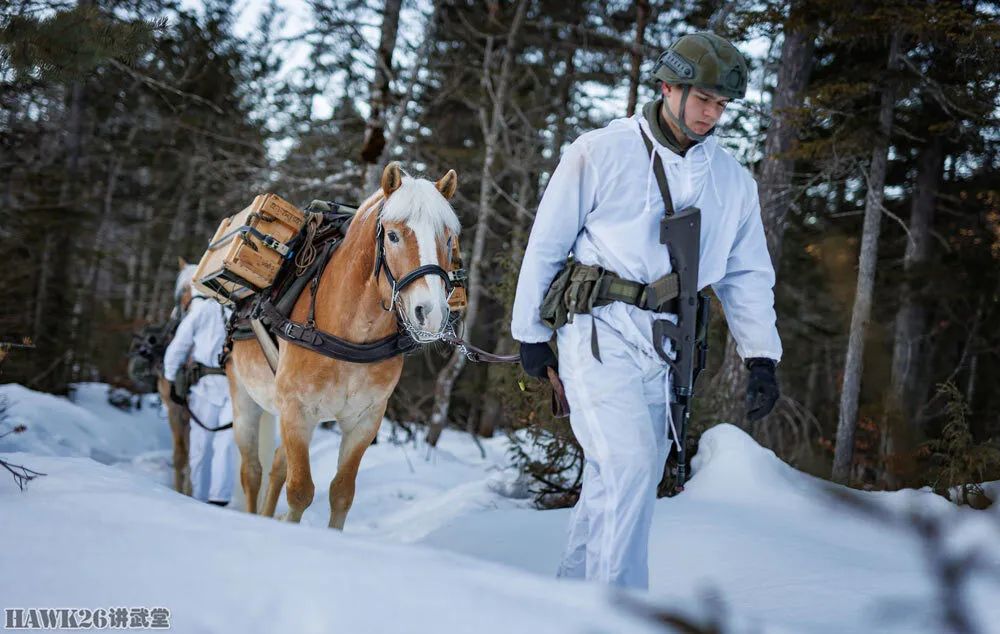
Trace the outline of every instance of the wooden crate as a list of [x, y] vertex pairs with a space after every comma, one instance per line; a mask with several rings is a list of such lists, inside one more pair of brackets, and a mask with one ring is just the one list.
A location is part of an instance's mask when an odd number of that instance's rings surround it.
[[271, 285], [278, 273], [284, 260], [288, 242], [299, 233], [305, 221], [305, 214], [295, 206], [273, 194], [257, 195], [251, 205], [223, 221], [213, 237], [194, 274], [194, 282], [203, 292], [223, 303], [231, 304]]

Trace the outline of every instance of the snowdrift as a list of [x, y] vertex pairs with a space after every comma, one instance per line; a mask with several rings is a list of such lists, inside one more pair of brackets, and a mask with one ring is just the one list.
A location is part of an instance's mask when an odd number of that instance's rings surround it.
[[27, 494], [21, 494], [11, 482], [0, 482], [0, 505], [4, 510], [0, 566], [6, 572], [0, 607], [23, 606], [84, 607], [141, 606], [169, 608], [174, 632], [508, 632], [653, 631], [633, 617], [613, 608], [600, 588], [558, 583], [504, 567], [425, 548], [384, 543], [327, 530], [297, 526], [208, 506], [182, 497], [168, 489], [88, 459], [39, 457], [25, 454], [3, 456], [49, 474], [31, 483]]
[[[447, 431], [433, 453], [421, 443], [393, 444], [387, 424], [361, 464], [356, 499], [344, 534], [327, 530], [326, 486], [335, 470], [340, 434], [317, 430], [311, 447], [317, 496], [298, 527], [200, 504], [167, 489], [168, 463], [140, 457], [168, 455], [169, 433], [155, 412], [121, 413], [103, 403], [102, 386], [82, 386], [75, 404], [15, 386], [0, 386], [13, 402], [11, 412], [34, 429], [17, 438], [18, 446], [0, 445], [6, 459], [47, 473], [21, 494], [11, 480], [0, 477], [0, 566], [11, 573], [0, 584], [0, 606], [98, 607], [117, 605], [169, 607], [175, 632], [296, 631], [404, 632], [529, 631], [622, 632], [654, 631], [612, 591], [592, 584], [552, 579], [563, 545], [568, 510], [542, 511], [501, 495], [516, 475], [507, 465], [507, 439], [484, 440], [482, 452], [466, 435]], [[651, 590], [642, 600], [700, 613], [725, 611], [734, 632], [939, 632], [942, 605], [920, 541], [905, 527], [864, 516], [829, 493], [838, 488], [792, 469], [736, 427], [721, 424], [704, 434], [685, 494], [657, 502], [651, 541]], [[957, 508], [927, 491], [854, 495], [895, 513], [915, 511], [941, 519], [949, 528], [948, 550], [958, 554], [975, 550], [985, 565], [1000, 566], [998, 515]], [[979, 574], [964, 592], [973, 618], [984, 631], [1000, 631], [996, 581]]]
[[24, 433], [8, 435], [0, 440], [0, 452], [23, 451], [39, 455], [89, 457], [106, 464], [127, 461], [142, 453], [170, 447], [170, 431], [163, 411], [158, 407], [159, 397], [155, 395], [143, 395], [142, 410], [128, 412], [120, 410], [107, 402], [108, 385], [96, 383], [76, 384], [72, 401], [66, 398], [34, 391], [17, 384], [0, 385], [0, 397], [7, 400], [7, 415], [10, 421], [24, 424], [28, 427]]

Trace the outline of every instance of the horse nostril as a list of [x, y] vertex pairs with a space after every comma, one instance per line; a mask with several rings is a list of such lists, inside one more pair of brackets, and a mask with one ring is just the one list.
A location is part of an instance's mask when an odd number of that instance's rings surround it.
[[424, 306], [425, 305], [421, 304], [415, 307], [415, 315], [417, 319], [419, 324], [422, 325], [425, 323], [425, 317], [426, 311]]

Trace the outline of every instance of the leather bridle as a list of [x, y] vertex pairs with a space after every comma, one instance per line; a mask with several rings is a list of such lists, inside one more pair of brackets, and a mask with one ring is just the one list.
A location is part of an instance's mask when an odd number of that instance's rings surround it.
[[385, 229], [381, 219], [381, 209], [376, 234], [376, 258], [373, 274], [377, 281], [380, 272], [384, 271], [385, 276], [391, 287], [391, 297], [389, 306], [382, 302], [383, 309], [387, 311], [393, 310], [400, 292], [415, 281], [429, 275], [436, 275], [444, 281], [446, 291], [449, 295], [454, 289], [453, 275], [437, 264], [427, 264], [418, 267], [398, 279], [394, 276], [389, 267], [385, 254]]

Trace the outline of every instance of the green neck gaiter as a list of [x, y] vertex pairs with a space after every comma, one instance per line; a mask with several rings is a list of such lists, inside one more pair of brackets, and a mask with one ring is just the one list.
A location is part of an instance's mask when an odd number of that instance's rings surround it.
[[655, 139], [661, 144], [680, 156], [684, 156], [687, 150], [681, 148], [680, 144], [669, 127], [662, 119], [660, 115], [660, 110], [664, 104], [661, 98], [646, 103], [643, 108], [643, 114]]

